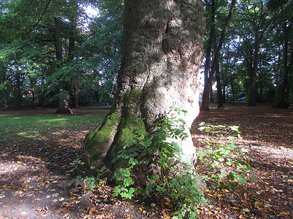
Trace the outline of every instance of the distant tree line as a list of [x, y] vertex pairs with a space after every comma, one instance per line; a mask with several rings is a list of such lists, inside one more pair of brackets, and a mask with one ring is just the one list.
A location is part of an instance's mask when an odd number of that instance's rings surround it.
[[[0, 109], [42, 106], [58, 107], [62, 112], [65, 102], [72, 107], [92, 104], [111, 104], [116, 84], [116, 77], [119, 70], [121, 58], [122, 13], [124, 5], [122, 0], [1, 0], [0, 8]], [[209, 110], [209, 102], [217, 102], [218, 107], [223, 107], [225, 103], [246, 103], [251, 106], [255, 105], [259, 102], [268, 102], [277, 107], [288, 107], [293, 100], [293, 0], [245, 0], [241, 1], [231, 0], [205, 0], [206, 31], [205, 40], [205, 51], [202, 66], [204, 77], [204, 88], [201, 105], [201, 110]], [[89, 6], [99, 11], [96, 17], [87, 16], [86, 10]], [[216, 85], [216, 92], [212, 91], [212, 86]]]

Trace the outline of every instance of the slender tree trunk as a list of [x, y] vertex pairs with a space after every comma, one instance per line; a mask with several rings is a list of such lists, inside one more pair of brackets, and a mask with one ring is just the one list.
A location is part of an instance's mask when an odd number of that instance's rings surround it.
[[220, 74], [219, 63], [217, 63], [216, 70], [216, 74], [217, 90], [217, 98], [218, 108], [223, 108], [224, 106], [223, 101], [222, 90], [221, 81]]
[[[72, 101], [74, 107], [77, 108], [79, 107], [79, 94], [78, 79], [74, 77], [74, 78], [71, 79], [69, 83], [69, 87]], [[75, 38], [73, 32], [69, 40], [69, 52], [68, 57], [69, 61], [72, 61], [74, 58], [73, 52], [75, 48]]]
[[16, 86], [17, 100], [17, 104], [19, 108], [20, 106], [20, 109], [23, 105], [22, 89], [22, 82], [20, 76], [20, 74], [18, 73], [16, 73]]
[[[61, 65], [63, 61], [63, 55], [62, 36], [61, 22], [60, 18], [56, 17], [54, 17], [55, 29], [55, 51], [56, 55], [57, 65]], [[69, 100], [67, 95], [68, 93], [64, 89], [60, 89], [58, 96], [58, 108], [56, 112], [57, 113], [63, 113], [67, 114], [68, 113], [72, 114], [72, 112], [69, 106]]]
[[[74, 55], [76, 40], [76, 35], [78, 12], [78, 5], [77, 0], [72, 0], [71, 3], [71, 5], [73, 8], [72, 16], [70, 17], [71, 27], [70, 25], [71, 30], [71, 34], [69, 38], [68, 51], [68, 61], [73, 61], [74, 59]], [[70, 82], [70, 86], [69, 84], [70, 89], [70, 93], [72, 97], [72, 102], [74, 107], [77, 108], [79, 107], [79, 95], [78, 80], [75, 76]]]
[[226, 85], [224, 82], [223, 86], [223, 90], [222, 94], [223, 104], [226, 103]]
[[260, 40], [258, 32], [258, 28], [255, 32], [255, 37], [254, 48], [253, 59], [252, 59], [250, 64], [252, 65], [251, 68], [251, 70], [249, 72], [249, 80], [248, 99], [248, 103], [247, 101], [248, 106], [255, 106], [256, 104], [256, 91], [257, 93], [256, 84], [256, 77], [258, 69], [259, 59]]
[[211, 8], [210, 27], [209, 35], [209, 39], [206, 46], [206, 52], [204, 70], [204, 88], [203, 92], [202, 101], [200, 108], [202, 110], [209, 110], [210, 97], [212, 84], [211, 72], [211, 68], [210, 64], [212, 56], [211, 54], [212, 46], [215, 42], [216, 38], [215, 29], [216, 6], [216, 0], [212, 0], [210, 7]]
[[[188, 111], [184, 118], [189, 129], [199, 112], [198, 101], [198, 92], [197, 77], [202, 57], [202, 38], [204, 31], [203, 9], [201, 1], [195, 0], [139, 0], [125, 0], [125, 7], [124, 28], [121, 69], [118, 76], [118, 85], [115, 102], [110, 112], [104, 121], [101, 127], [94, 130], [88, 134], [85, 140], [85, 146], [89, 160], [92, 166], [98, 166], [104, 163], [110, 163], [115, 153], [122, 148], [133, 135], [133, 130], [140, 129], [150, 133], [154, 128], [154, 123], [158, 116], [167, 112], [172, 108], [183, 108]], [[195, 158], [195, 151], [190, 134], [188, 138], [178, 142], [183, 151], [181, 159], [187, 162], [193, 162]]]
[[288, 31], [286, 25], [284, 25], [284, 37], [283, 56], [283, 67], [282, 71], [283, 75], [282, 75], [280, 83], [278, 84], [275, 96], [273, 103], [273, 107], [288, 108], [289, 104], [289, 78], [290, 68], [292, 72], [292, 59], [293, 47], [292, 45], [291, 52], [291, 60], [289, 64], [288, 65], [289, 53], [289, 44]]
[[236, 1], [237, 0], [232, 0], [230, 5], [228, 14], [225, 20], [225, 22], [223, 26], [217, 46], [214, 52], [214, 55], [210, 72], [207, 84], [207, 89], [205, 86], [204, 90], [203, 99], [201, 107], [201, 110], [209, 110], [209, 95], [208, 93], [212, 86], [213, 80], [217, 65], [219, 61], [220, 52], [225, 39], [226, 31], [227, 28], [232, 17], [233, 8], [235, 7]]

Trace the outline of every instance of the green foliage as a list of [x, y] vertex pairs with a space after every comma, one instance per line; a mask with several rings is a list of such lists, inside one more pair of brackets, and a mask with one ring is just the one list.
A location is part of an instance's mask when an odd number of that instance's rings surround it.
[[[73, 103], [79, 98], [81, 104], [108, 104], [112, 103], [115, 80], [120, 64], [120, 46], [122, 27], [122, 1], [111, 1], [105, 0], [101, 1], [89, 0], [66, 1], [26, 0], [1, 1], [0, 14], [0, 107], [7, 107], [42, 106], [46, 105], [57, 106], [57, 96], [60, 89], [67, 90]], [[60, 32], [59, 36], [61, 56], [57, 59], [55, 43], [57, 26], [53, 18], [58, 18], [60, 22]], [[98, 17], [88, 17], [85, 13], [86, 6], [91, 6], [100, 12]], [[33, 99], [27, 93], [34, 93]]]
[[[218, 187], [223, 188], [223, 187], [234, 188], [238, 184], [243, 184], [247, 182], [248, 173], [253, 169], [243, 160], [246, 153], [234, 144], [234, 136], [240, 137], [240, 132], [237, 126], [232, 126], [214, 125], [203, 123], [201, 123], [199, 129], [200, 131], [205, 132], [209, 136], [206, 147], [198, 151], [198, 155], [201, 166], [198, 170], [201, 174], [205, 175], [206, 179], [211, 182], [216, 184]], [[219, 143], [221, 137], [226, 137], [230, 135], [229, 139], [230, 143]]]
[[235, 136], [240, 137], [241, 131], [240, 133], [239, 126], [230, 126], [218, 125], [208, 124], [203, 122], [199, 124], [200, 128], [199, 126], [198, 130], [206, 133], [210, 136], [222, 137], [223, 136]]
[[191, 165], [180, 161], [181, 150], [175, 139], [183, 139], [186, 137], [185, 128], [185, 122], [176, 116], [182, 112], [178, 111], [163, 114], [156, 121], [156, 127], [154, 131], [146, 134], [141, 130], [133, 130], [133, 137], [128, 140], [123, 149], [117, 153], [113, 163], [123, 164], [123, 166], [115, 170], [114, 177], [116, 184], [114, 195], [124, 198], [132, 198], [139, 195], [146, 196], [154, 194], [158, 197], [162, 197], [170, 199], [175, 208], [175, 214], [181, 217], [195, 215], [198, 204], [204, 202], [203, 196], [197, 184], [199, 178], [195, 173]]
[[97, 178], [90, 176], [86, 176], [88, 177], [83, 178], [83, 180], [85, 187], [86, 188], [90, 190], [93, 190], [96, 186], [97, 184], [98, 186], [99, 180], [98, 182]]

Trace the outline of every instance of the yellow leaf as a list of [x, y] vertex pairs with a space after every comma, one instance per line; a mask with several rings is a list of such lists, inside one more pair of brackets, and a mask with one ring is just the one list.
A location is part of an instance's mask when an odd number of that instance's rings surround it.
[[261, 205], [263, 204], [259, 201], [255, 201], [255, 205]]
[[210, 216], [214, 214], [211, 210], [210, 212], [209, 210], [208, 215], [210, 215]]
[[29, 190], [29, 188], [27, 187], [23, 187], [22, 190], [23, 191], [25, 192]]
[[291, 213], [287, 211], [283, 211], [278, 214], [280, 216], [289, 216], [290, 214]]

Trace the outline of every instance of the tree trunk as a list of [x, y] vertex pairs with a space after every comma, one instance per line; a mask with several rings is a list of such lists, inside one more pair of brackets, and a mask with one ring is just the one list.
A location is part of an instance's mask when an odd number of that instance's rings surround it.
[[289, 50], [288, 46], [289, 42], [288, 35], [288, 31], [286, 25], [284, 25], [284, 37], [283, 56], [283, 71], [282, 69], [283, 74], [281, 78], [281, 82], [277, 85], [277, 88], [275, 96], [272, 107], [287, 108], [289, 107], [289, 72], [292, 67], [293, 57], [292, 59], [293, 51], [293, 47], [292, 45], [291, 52], [291, 60], [288, 66], [288, 56], [289, 58], [288, 50]]
[[20, 109], [21, 108], [23, 107], [23, 103], [22, 90], [22, 82], [21, 78], [20, 73], [16, 73], [15, 78], [16, 76], [16, 89], [17, 105]]
[[65, 114], [73, 114], [73, 113], [69, 106], [69, 95], [67, 91], [61, 89], [58, 95], [58, 108], [56, 112], [56, 113]]
[[[98, 167], [105, 162], [109, 164], [115, 153], [120, 150], [133, 135], [133, 131], [137, 129], [151, 132], [154, 128], [154, 123], [158, 116], [167, 112], [172, 108], [183, 108], [188, 111], [184, 118], [189, 129], [193, 121], [199, 113], [197, 76], [202, 57], [202, 38], [204, 31], [203, 7], [199, 0], [151, 0], [125, 0], [124, 28], [121, 67], [118, 77], [118, 83], [115, 101], [110, 112], [104, 121], [101, 127], [94, 130], [88, 134], [85, 140], [85, 146], [89, 160], [92, 166]], [[195, 158], [195, 149], [188, 129], [189, 137], [179, 143], [183, 151], [181, 161], [193, 162]]]
[[[232, 0], [230, 4], [229, 11], [227, 17], [226, 17], [224, 25], [223, 25], [218, 44], [217, 43], [216, 48], [214, 51], [214, 55], [207, 84], [205, 83], [203, 98], [203, 100], [201, 106], [201, 110], [209, 110], [209, 92], [212, 86], [214, 75], [215, 72], [219, 61], [220, 52], [225, 39], [226, 31], [227, 28], [232, 17], [232, 13], [234, 6], [235, 8], [236, 0]], [[207, 85], [207, 89], [206, 87]]]
[[248, 103], [247, 101], [248, 106], [255, 106], [256, 104], [256, 91], [257, 93], [256, 84], [256, 77], [258, 69], [259, 59], [260, 40], [259, 33], [258, 35], [258, 30], [255, 30], [255, 40], [254, 45], [253, 58], [251, 61], [251, 68], [249, 72], [249, 79], [248, 98]]
[[212, 45], [215, 44], [216, 37], [215, 34], [215, 27], [216, 7], [216, 1], [212, 0], [210, 7], [211, 8], [211, 12], [210, 19], [211, 19], [210, 24], [209, 38], [206, 47], [206, 52], [204, 70], [204, 88], [203, 92], [202, 101], [200, 108], [202, 110], [209, 110], [210, 97], [210, 93], [212, 85], [211, 70], [210, 61], [211, 63], [211, 55]]
[[[74, 52], [76, 48], [76, 43], [77, 33], [76, 35], [77, 29], [78, 9], [78, 4], [77, 0], [72, 0], [71, 3], [72, 9], [72, 13], [70, 17], [70, 24], [71, 22], [70, 29], [70, 34], [68, 46], [68, 61], [73, 61], [74, 59]], [[79, 106], [79, 95], [78, 78], [75, 76], [70, 80], [69, 85], [70, 89], [70, 93], [72, 97], [72, 103], [75, 108], [78, 108]]]
[[218, 108], [222, 108], [224, 107], [223, 100], [222, 88], [221, 84], [220, 71], [219, 67], [219, 63], [217, 63], [216, 70], [216, 74], [217, 90], [217, 100]]

